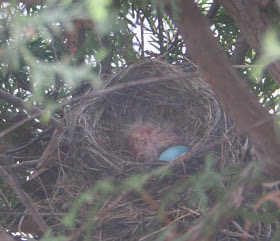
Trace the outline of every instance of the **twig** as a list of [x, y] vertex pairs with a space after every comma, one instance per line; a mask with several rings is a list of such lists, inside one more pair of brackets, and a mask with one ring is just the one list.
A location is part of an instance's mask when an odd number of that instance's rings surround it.
[[[19, 216], [33, 216], [29, 213], [21, 212], [6, 212], [0, 211], [0, 216], [5, 216], [10, 215], [17, 216], [21, 215]], [[69, 213], [43, 213], [39, 212], [39, 214], [43, 217], [49, 217], [56, 216], [63, 217]]]
[[176, 35], [173, 42], [171, 44], [168, 48], [166, 52], [162, 54], [159, 55], [160, 59], [161, 58], [171, 53], [176, 49], [178, 49], [184, 46], [184, 42], [180, 39], [179, 40], [179, 36], [177, 33]]
[[0, 188], [0, 195], [4, 203], [7, 207], [9, 210], [11, 207], [11, 206], [8, 199], [2, 190]]
[[53, 130], [52, 126], [51, 128], [49, 128], [41, 132], [38, 136], [33, 139], [28, 143], [24, 145], [14, 149], [6, 151], [7, 154], [12, 154], [20, 151], [30, 146], [35, 142], [41, 140], [44, 135], [52, 131]]
[[45, 234], [49, 228], [47, 224], [45, 222], [40, 214], [34, 206], [31, 199], [28, 194], [25, 193], [20, 187], [16, 180], [0, 165], [0, 175], [7, 183], [13, 190], [17, 195], [19, 199], [22, 203], [27, 209], [31, 214], [34, 220], [39, 227], [41, 231]]
[[18, 162], [27, 161], [31, 161], [39, 158], [39, 156], [36, 157], [32, 156], [23, 156], [25, 157], [21, 156], [12, 156], [13, 160], [17, 161], [15, 162], [20, 161]]
[[36, 113], [38, 114], [35, 114], [30, 117], [26, 118], [22, 120], [10, 127], [0, 133], [0, 138], [4, 137], [6, 135], [15, 130], [21, 126], [31, 121], [35, 118], [39, 117], [42, 114]]
[[47, 27], [47, 28], [51, 36], [51, 47], [53, 51], [53, 55], [55, 62], [59, 63], [57, 62], [59, 62], [56, 48], [54, 43], [55, 37], [55, 35], [52, 29], [48, 26]]
[[158, 7], [158, 17], [157, 15], [158, 21], [158, 32], [159, 30], [158, 34], [159, 40], [160, 50], [160, 54], [163, 54], [164, 50], [163, 35], [164, 30], [162, 18], [163, 18], [161, 11], [160, 7], [159, 9]]
[[234, 68], [252, 68], [257, 67], [260, 65], [233, 65]]
[[40, 159], [35, 159], [37, 160], [26, 161], [16, 164], [7, 166], [3, 166], [4, 168], [8, 168], [13, 170], [13, 171], [25, 168], [33, 168], [37, 166], [37, 165], [40, 161]]
[[251, 239], [255, 239], [255, 237], [251, 235], [248, 235], [250, 234], [243, 232], [245, 233], [233, 232], [225, 229], [221, 229], [219, 232], [219, 233], [223, 233], [233, 237], [237, 237], [241, 238], [245, 236], [245, 235]]
[[141, 56], [144, 57], [144, 16], [142, 16], [141, 18], [140, 16], [141, 30]]
[[152, 84], [155, 83], [167, 80], [169, 80], [181, 78], [192, 77], [197, 76], [198, 73], [186, 73], [182, 74], [171, 75], [164, 77], [165, 76], [158, 77], [146, 78], [121, 84], [116, 85], [111, 87], [107, 87], [103, 89], [100, 89], [90, 93], [62, 102], [59, 106], [62, 107], [69, 105], [82, 100], [89, 99], [101, 96], [104, 96], [108, 94], [113, 92], [118, 91], [124, 88], [133, 87], [140, 85]]
[[[21, 98], [17, 97], [14, 96], [0, 89], [0, 98], [1, 98], [18, 107], [19, 108], [26, 110], [29, 110], [31, 113], [36, 115], [37, 116], [32, 118], [32, 119], [42, 115], [46, 113], [46, 112], [35, 106], [22, 100]], [[56, 118], [52, 117], [50, 119], [50, 123], [56, 127], [57, 128], [62, 129], [62, 125]]]

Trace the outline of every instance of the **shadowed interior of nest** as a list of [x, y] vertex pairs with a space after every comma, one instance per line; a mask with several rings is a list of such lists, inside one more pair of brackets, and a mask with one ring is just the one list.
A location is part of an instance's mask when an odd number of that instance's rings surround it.
[[[190, 62], [177, 66], [171, 65], [160, 60], [146, 60], [140, 61], [120, 70], [106, 80], [105, 86], [109, 87], [122, 83], [155, 77], [175, 75], [179, 77], [156, 83], [125, 88], [101, 97], [85, 100], [75, 106], [68, 114], [65, 119], [66, 128], [59, 144], [59, 154], [57, 160], [60, 171], [56, 185], [49, 199], [52, 206], [57, 212], [67, 212], [80, 193], [89, 189], [98, 181], [108, 177], [113, 178], [115, 183], [119, 183], [126, 178], [138, 173], [146, 173], [156, 167], [164, 166], [167, 162], [138, 163], [122, 144], [122, 134], [126, 126], [140, 119], [157, 124], [169, 123], [173, 126], [176, 133], [184, 138], [185, 144], [194, 150], [201, 146], [219, 139], [224, 134], [235, 132], [233, 124], [225, 117], [221, 108], [210, 89], [200, 78], [197, 68]], [[92, 235], [92, 240], [99, 239], [98, 235], [102, 232], [102, 240], [138, 240], [146, 235], [147, 240], [155, 240], [147, 233], [156, 232], [167, 225], [158, 216], [158, 211], [148, 199], [134, 192], [124, 196], [115, 204], [112, 196], [103, 202], [112, 205], [109, 211], [98, 218], [97, 226], [99, 231]], [[152, 201], [161, 203], [169, 192], [185, 181], [186, 177], [190, 175], [190, 170], [198, 170], [201, 166], [201, 161], [189, 161], [189, 167], [184, 166], [175, 170], [175, 175], [160, 179], [156, 177], [149, 179], [146, 185], [147, 194], [152, 195]], [[197, 210], [189, 211], [190, 207], [185, 207], [188, 196], [188, 189], [181, 192], [177, 191], [175, 200], [166, 203], [166, 211], [171, 223], [178, 219], [177, 231], [184, 232], [201, 213]], [[228, 162], [240, 160], [242, 146], [236, 136], [226, 143], [217, 146], [214, 151], [220, 162]], [[88, 207], [81, 212], [81, 221]], [[186, 73], [190, 73], [188, 77], [178, 76]], [[95, 196], [94, 200], [98, 200], [99, 196]], [[186, 218], [177, 218], [185, 215]]]

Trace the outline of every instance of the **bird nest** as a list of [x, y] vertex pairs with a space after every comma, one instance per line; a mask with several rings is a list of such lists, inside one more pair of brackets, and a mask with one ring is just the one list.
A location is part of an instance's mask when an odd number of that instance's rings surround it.
[[[91, 240], [154, 240], [165, 235], [185, 233], [203, 214], [201, 207], [192, 196], [192, 185], [189, 178], [204, 167], [206, 157], [211, 153], [211, 160], [215, 160], [214, 165], [215, 169], [219, 170], [232, 163], [244, 161], [245, 155], [244, 140], [238, 136], [234, 125], [225, 115], [221, 106], [208, 86], [200, 77], [197, 67], [188, 60], [179, 65], [171, 65], [159, 59], [144, 59], [119, 70], [105, 81], [105, 90], [115, 86], [122, 85], [122, 87], [102, 95], [83, 100], [74, 106], [70, 112], [65, 116], [65, 130], [58, 140], [55, 150], [55, 155], [57, 178], [51, 189], [45, 190], [47, 198], [36, 202], [40, 211], [48, 211], [54, 213], [66, 213], [71, 210], [65, 230], [67, 234], [71, 233], [73, 240], [82, 240], [86, 236]], [[126, 129], [138, 122], [150, 123], [155, 126], [168, 125], [182, 139], [184, 143], [191, 151], [172, 163], [157, 160], [151, 161], [139, 161], [131, 152], [123, 140]], [[47, 223], [57, 231], [61, 231], [61, 216], [46, 218]], [[224, 238], [226, 233], [216, 237]], [[210, 198], [207, 205], [211, 205]]]

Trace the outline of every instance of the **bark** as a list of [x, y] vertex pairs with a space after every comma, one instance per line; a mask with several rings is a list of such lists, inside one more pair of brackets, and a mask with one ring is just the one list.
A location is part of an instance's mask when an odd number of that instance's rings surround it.
[[[280, 145], [276, 134], [280, 129], [275, 127], [273, 120], [270, 114], [265, 110], [254, 96], [249, 90], [244, 81], [233, 67], [216, 40], [210, 30], [210, 25], [202, 15], [200, 10], [192, 0], [181, 0], [178, 7], [181, 11], [179, 18], [178, 27], [179, 31], [188, 47], [189, 51], [195, 62], [199, 67], [205, 78], [215, 92], [218, 97], [224, 105], [226, 110], [229, 115], [236, 123], [238, 128], [243, 134], [247, 135], [256, 148], [264, 159], [274, 160], [274, 163], [265, 166], [272, 175], [279, 176], [280, 158]], [[257, 126], [259, 128], [251, 128]]]
[[[247, 1], [239, 0], [218, 0], [219, 4], [224, 7], [228, 15], [230, 15], [233, 19], [248, 43], [257, 53], [260, 53], [261, 51], [262, 40], [267, 30], [271, 28], [271, 23], [270, 18], [268, 12], [263, 10], [263, 6], [261, 4], [262, 1], [254, 0], [245, 0]], [[267, 68], [268, 72], [276, 82], [280, 85], [280, 62], [276, 62], [272, 64]]]

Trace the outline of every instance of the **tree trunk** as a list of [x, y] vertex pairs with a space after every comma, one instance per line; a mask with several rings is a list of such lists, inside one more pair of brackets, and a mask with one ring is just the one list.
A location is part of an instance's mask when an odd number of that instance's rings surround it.
[[245, 81], [239, 75], [233, 67], [214, 37], [210, 29], [210, 25], [202, 15], [200, 10], [193, 0], [183, 0], [178, 4], [181, 11], [179, 18], [178, 26], [179, 32], [183, 37], [191, 55], [199, 67], [205, 78], [224, 105], [228, 114], [236, 123], [240, 131], [244, 134], [248, 136], [263, 159], [267, 159], [274, 160], [274, 164], [267, 164], [265, 168], [272, 174], [279, 176], [280, 160], [280, 147], [278, 138], [276, 134], [279, 130], [274, 123], [272, 116], [261, 105], [248, 88]]

